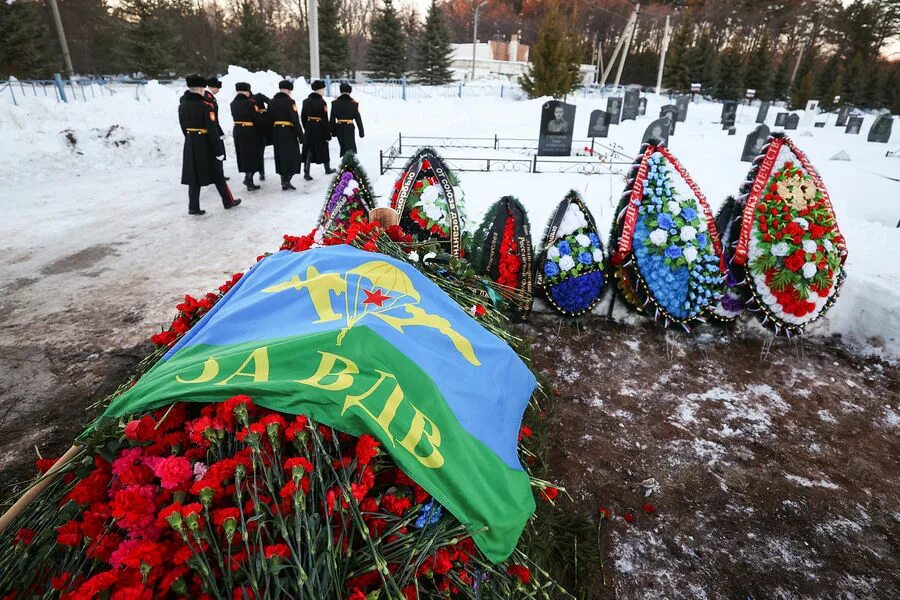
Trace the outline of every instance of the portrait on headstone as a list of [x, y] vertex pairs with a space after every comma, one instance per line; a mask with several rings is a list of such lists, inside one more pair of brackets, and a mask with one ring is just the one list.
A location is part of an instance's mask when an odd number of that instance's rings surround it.
[[654, 141], [658, 143], [663, 143], [668, 147], [669, 125], [666, 118], [661, 118], [654, 121], [647, 127], [642, 138], [642, 144]]
[[669, 136], [674, 135], [677, 118], [678, 110], [676, 105], [666, 105], [660, 108], [660, 118], [666, 119], [669, 126], [668, 133]]
[[857, 116], [852, 116], [848, 118], [848, 122], [845, 129], [845, 133], [854, 135], [859, 134], [863, 124], [863, 117]]
[[569, 156], [571, 152], [571, 144], [573, 136], [573, 129], [575, 118], [575, 106], [554, 100], [544, 104], [542, 108], [538, 152], [542, 156]]
[[881, 143], [887, 143], [891, 136], [893, 120], [892, 116], [888, 114], [877, 117], [870, 130], [867, 141]]
[[639, 116], [645, 116], [646, 114], [647, 100], [644, 96], [639, 99]]
[[787, 130], [796, 130], [799, 124], [800, 119], [799, 115], [795, 113], [791, 113], [785, 120], [784, 128]]
[[785, 112], [779, 112], [776, 116], [774, 125], [777, 127], [784, 127], [785, 122], [789, 114]]
[[620, 121], [622, 105], [622, 97], [609, 97], [607, 100], [607, 107], [606, 111], [609, 115], [609, 120], [610, 124], [618, 124]]
[[675, 100], [675, 104], [678, 111], [676, 120], [679, 122], [685, 122], [687, 114], [690, 100], [690, 97], [686, 95], [678, 95]]
[[588, 133], [588, 137], [599, 137], [604, 138], [608, 136], [609, 128], [609, 122], [608, 115], [605, 111], [599, 110], [593, 110], [590, 117]]
[[749, 133], [746, 138], [741, 158], [741, 161], [748, 162], [752, 162], [756, 156], [760, 154], [762, 149], [769, 137], [770, 131], [766, 125], [762, 124]]
[[634, 120], [638, 116], [640, 97], [640, 89], [631, 89], [625, 92], [621, 117], [621, 121], [630, 120]]
[[760, 103], [758, 111], [755, 122], [758, 124], [765, 123], [767, 116], [768, 111], [770, 107], [771, 103], [767, 101], [764, 101]]
[[737, 105], [737, 101], [724, 101], [721, 114], [721, 120], [722, 128], [726, 129], [734, 126], [736, 119]]
[[850, 106], [845, 105], [840, 107], [837, 118], [836, 126], [841, 127], [846, 127], [847, 121], [849, 117], [850, 110]]

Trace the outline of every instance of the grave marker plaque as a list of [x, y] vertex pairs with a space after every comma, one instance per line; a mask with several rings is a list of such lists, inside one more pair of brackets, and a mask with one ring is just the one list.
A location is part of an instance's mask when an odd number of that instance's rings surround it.
[[764, 124], [757, 127], [747, 135], [741, 157], [741, 161], [748, 162], [752, 162], [756, 156], [760, 154], [762, 149], [770, 135], [770, 129]]
[[774, 125], [777, 127], [784, 127], [785, 122], [789, 114], [785, 112], [781, 112], [776, 115], [776, 117]]
[[771, 103], [767, 101], [764, 101], [760, 103], [755, 123], [760, 124], [765, 123], [767, 116], [768, 111], [771, 105]]
[[867, 140], [868, 142], [883, 143], [888, 143], [891, 135], [893, 120], [892, 116], [888, 114], [877, 117], [870, 129]]
[[855, 135], [859, 134], [863, 124], [863, 117], [857, 116], [851, 116], [848, 120], [845, 130], [846, 135], [847, 134]]
[[841, 127], [846, 127], [847, 121], [849, 117], [850, 110], [850, 106], [845, 105], [840, 107], [837, 118], [836, 126]]
[[675, 103], [678, 110], [677, 121], [680, 122], [685, 122], [690, 102], [690, 97], [686, 95], [680, 95], [676, 96]]
[[588, 137], [598, 137], [605, 138], [608, 136], [609, 128], [609, 115], [605, 111], [599, 110], [593, 110], [590, 117], [588, 133]]
[[642, 144], [647, 143], [652, 141], [662, 143], [668, 146], [669, 128], [669, 124], [665, 118], [661, 118], [652, 122], [645, 131], [642, 138]]
[[620, 122], [622, 103], [622, 97], [609, 97], [607, 100], [607, 107], [606, 111], [610, 116], [609, 120], [610, 124], [617, 124]]
[[666, 105], [660, 108], [660, 118], [666, 119], [669, 125], [668, 136], [674, 135], [677, 121], [678, 110], [676, 105]]
[[800, 119], [799, 115], [795, 113], [791, 113], [785, 120], [784, 128], [787, 130], [795, 130], [798, 128]]
[[737, 107], [737, 101], [724, 101], [721, 114], [721, 121], [722, 129], [727, 129], [735, 126]]
[[621, 121], [628, 120], [635, 120], [638, 115], [640, 98], [640, 91], [637, 89], [633, 89], [625, 92], [621, 117]]
[[571, 156], [571, 147], [575, 118], [576, 106], [553, 100], [543, 104], [541, 116], [538, 152], [538, 156]]

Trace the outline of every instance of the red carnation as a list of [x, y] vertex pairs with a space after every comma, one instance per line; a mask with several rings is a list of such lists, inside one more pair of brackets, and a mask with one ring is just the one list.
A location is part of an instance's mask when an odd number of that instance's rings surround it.
[[347, 600], [366, 600], [366, 595], [358, 588], [353, 588], [350, 593]]
[[800, 270], [805, 263], [805, 253], [801, 250], [798, 249], [788, 257], [785, 261], [785, 267], [792, 271], [796, 272]]
[[72, 520], [57, 528], [57, 541], [60, 545], [67, 546], [79, 546], [83, 540], [83, 536], [81, 530], [80, 524], [77, 520]]
[[356, 457], [359, 465], [363, 466], [369, 464], [374, 457], [378, 454], [379, 443], [372, 436], [365, 434], [360, 437], [355, 449]]
[[525, 438], [530, 438], [533, 434], [531, 428], [526, 425], [522, 425], [519, 432], [518, 436], [518, 440], [521, 441]]
[[153, 468], [155, 474], [161, 481], [161, 488], [171, 490], [184, 488], [190, 481], [193, 474], [190, 462], [182, 456], [173, 456], [159, 460]]
[[406, 510], [408, 510], [412, 505], [411, 501], [405, 497], [398, 497], [394, 495], [388, 494], [382, 498], [381, 505], [386, 511], [398, 516], [402, 516]]
[[603, 519], [611, 519], [612, 517], [612, 512], [609, 508], [602, 506], [598, 509], [598, 512]]
[[291, 554], [289, 547], [283, 544], [273, 544], [264, 547], [264, 554], [267, 559], [270, 559], [276, 556], [282, 558], [288, 558]]
[[149, 441], [153, 437], [155, 424], [149, 416], [145, 416], [137, 420], [133, 420], [126, 424], [125, 431], [125, 435], [128, 439], [139, 442]]
[[642, 505], [642, 509], [646, 514], [650, 514], [654, 513], [656, 509], [654, 505], [649, 503], [646, 503]]
[[541, 495], [543, 500], [548, 502], [554, 500], [558, 495], [559, 490], [553, 487], [549, 487], [541, 490]]
[[57, 591], [63, 591], [67, 586], [72, 575], [68, 572], [64, 572], [56, 576], [52, 577], [50, 582], [53, 589]]
[[635, 518], [634, 514], [630, 511], [626, 511], [623, 516], [623, 518], [628, 524], [634, 523], [635, 519]]
[[527, 566], [516, 564], [512, 564], [507, 567], [507, 573], [519, 579], [525, 586], [531, 582], [531, 573]]
[[26, 528], [20, 528], [17, 532], [15, 536], [13, 541], [14, 545], [20, 543], [24, 545], [30, 545], [35, 533], [33, 530]]

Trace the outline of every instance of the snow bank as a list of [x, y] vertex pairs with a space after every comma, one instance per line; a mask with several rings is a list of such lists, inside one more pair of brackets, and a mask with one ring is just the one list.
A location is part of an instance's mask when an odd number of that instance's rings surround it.
[[[143, 88], [137, 101], [133, 88], [120, 90], [117, 95], [61, 105], [52, 98], [26, 97], [15, 107], [5, 96], [0, 99], [0, 177], [13, 185], [12, 207], [2, 227], [9, 251], [29, 250], [35, 242], [13, 234], [30, 224], [42, 193], [40, 186], [80, 176], [79, 196], [66, 201], [88, 208], [92, 197], [102, 207], [105, 197], [118, 192], [108, 187], [123, 172], [139, 168], [143, 178], [152, 172], [149, 195], [170, 195], [178, 200], [165, 205], [165, 219], [182, 221], [184, 191], [179, 185], [182, 137], [177, 124], [177, 101], [184, 89], [152, 82]], [[886, 151], [898, 149], [900, 127], [895, 127], [892, 144], [868, 144], [865, 135], [875, 116], [866, 116], [862, 135], [846, 135], [834, 125], [835, 115], [819, 115], [816, 120], [826, 120], [826, 128], [805, 128], [792, 135], [820, 173], [830, 193], [849, 249], [848, 277], [836, 306], [807, 332], [822, 336], [837, 334], [861, 351], [900, 359], [900, 270], [896, 267], [900, 246], [896, 200], [900, 195], [900, 158], [885, 157]], [[537, 138], [542, 99], [517, 101], [507, 98], [432, 98], [419, 103], [383, 99], [357, 92], [368, 136], [359, 142], [361, 158], [380, 195], [387, 197], [397, 173], [379, 176], [379, 152], [404, 133], [403, 157], [416, 151], [411, 136], [449, 136]], [[581, 192], [606, 237], [628, 165], [615, 165], [602, 174], [551, 173], [529, 174], [508, 172], [460, 173], [472, 227], [476, 226], [493, 201], [506, 194], [517, 196], [528, 209], [536, 245], [553, 209], [570, 188]], [[729, 136], [719, 127], [720, 105], [702, 102], [690, 105], [687, 121], [679, 124], [669, 146], [703, 190], [715, 211], [728, 194], [736, 194], [751, 165], [739, 161], [745, 137], [755, 126], [756, 107], [739, 107], [736, 136]], [[252, 197], [257, 204], [270, 203], [267, 212], [246, 210], [240, 224], [245, 235], [235, 237], [231, 263], [209, 265], [211, 274], [218, 268], [238, 268], [234, 256], [255, 256], [262, 238], [276, 243], [281, 232], [303, 232], [312, 227], [324, 195], [325, 182], [319, 169], [316, 182], [302, 185], [292, 199], [297, 207], [285, 206], [286, 198], [272, 183]], [[222, 125], [230, 139], [231, 117], [228, 109], [236, 81], [249, 81], [254, 91], [273, 96], [281, 76], [273, 72], [257, 73], [230, 66], [219, 97]], [[637, 153], [643, 131], [668, 98], [648, 96], [647, 116], [612, 127], [609, 139], [595, 140], [630, 157]], [[569, 97], [577, 106], [575, 137], [584, 139], [591, 110], [605, 109], [606, 100], [598, 95]], [[452, 168], [455, 157], [530, 158], [530, 152], [441, 149]], [[70, 235], [77, 235], [87, 221], [83, 210], [58, 213]], [[132, 229], [161, 216], [148, 209], [145, 214], [129, 214]], [[233, 143], [228, 139], [229, 158], [225, 168], [235, 178]], [[295, 99], [308, 94], [305, 80], [295, 82]], [[840, 152], [848, 154], [850, 161], [828, 160]], [[779, 108], [771, 108], [767, 122], [771, 127]], [[337, 144], [332, 141], [332, 154], [337, 161]], [[96, 231], [85, 231], [83, 235], [95, 239]], [[163, 255], [159, 260], [180, 259]], [[206, 207], [213, 200], [205, 194]]]

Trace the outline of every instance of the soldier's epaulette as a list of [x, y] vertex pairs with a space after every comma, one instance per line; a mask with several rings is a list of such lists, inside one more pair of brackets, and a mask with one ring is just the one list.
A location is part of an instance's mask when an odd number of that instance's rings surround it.
[[212, 107], [214, 107], [214, 104], [211, 102], [205, 99], [202, 101], [209, 106]]

